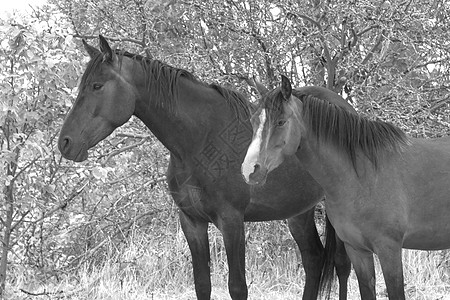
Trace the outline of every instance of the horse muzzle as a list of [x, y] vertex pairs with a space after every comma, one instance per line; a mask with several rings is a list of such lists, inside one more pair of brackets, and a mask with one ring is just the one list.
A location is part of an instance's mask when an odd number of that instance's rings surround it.
[[72, 139], [68, 136], [64, 136], [63, 138], [61, 135], [58, 141], [58, 147], [60, 152], [64, 158], [77, 162], [81, 162], [87, 159], [88, 155], [87, 148], [84, 143], [78, 144], [74, 143]]
[[264, 167], [260, 164], [255, 162], [252, 166], [253, 170], [249, 172], [246, 170], [244, 165], [243, 163], [241, 171], [245, 181], [247, 184], [252, 185], [260, 186], [265, 184], [267, 178], [268, 170], [268, 169]]

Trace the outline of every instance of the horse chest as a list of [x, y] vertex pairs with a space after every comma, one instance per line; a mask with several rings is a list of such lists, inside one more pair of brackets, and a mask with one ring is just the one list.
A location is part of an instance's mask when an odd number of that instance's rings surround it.
[[204, 208], [204, 201], [205, 193], [198, 180], [193, 175], [193, 174], [186, 169], [180, 166], [175, 166], [175, 161], [171, 161], [167, 174], [167, 179], [169, 190], [174, 201], [181, 210], [189, 215], [193, 216], [199, 214], [203, 214]]
[[327, 214], [336, 231], [336, 232], [341, 240], [346, 243], [359, 248], [372, 251], [370, 233], [367, 232], [366, 228], [371, 226], [370, 223], [372, 222], [370, 218], [361, 218], [360, 204], [356, 202], [346, 203], [337, 203], [327, 200], [326, 205]]

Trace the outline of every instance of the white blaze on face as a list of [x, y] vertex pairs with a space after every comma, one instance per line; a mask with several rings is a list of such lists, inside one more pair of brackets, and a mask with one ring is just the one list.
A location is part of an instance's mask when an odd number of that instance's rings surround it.
[[258, 160], [261, 147], [263, 130], [266, 120], [266, 113], [265, 109], [262, 109], [259, 118], [259, 126], [256, 132], [255, 136], [250, 145], [247, 151], [247, 153], [243, 163], [242, 162], [241, 171], [244, 177], [247, 182], [249, 181], [249, 177], [254, 171], [254, 167]]

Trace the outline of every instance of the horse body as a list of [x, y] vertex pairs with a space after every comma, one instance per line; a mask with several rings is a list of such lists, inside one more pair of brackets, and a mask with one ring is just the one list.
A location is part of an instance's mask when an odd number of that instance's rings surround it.
[[410, 145], [404, 145], [399, 152], [387, 151], [381, 155], [380, 162], [376, 168], [363, 154], [359, 154], [355, 171], [351, 162], [346, 156], [332, 147], [321, 145], [314, 141], [303, 141], [297, 153], [302, 162], [308, 157], [308, 162], [303, 165], [325, 189], [326, 197], [327, 214], [338, 235], [344, 243], [357, 272], [359, 267], [359, 276], [362, 299], [375, 299], [373, 260], [369, 253], [374, 253], [379, 256], [390, 299], [404, 299], [402, 266], [401, 261], [401, 248], [424, 250], [450, 249], [450, 220], [446, 212], [450, 211], [450, 200], [448, 183], [450, 182], [450, 138], [439, 139], [409, 139]]
[[[450, 144], [450, 138], [428, 139], [419, 139], [411, 138], [408, 145], [402, 147], [400, 152], [389, 152], [382, 154], [382, 160], [375, 170], [367, 158], [361, 155], [357, 162], [357, 168], [354, 172], [351, 162], [347, 160], [347, 165], [342, 167], [342, 161], [346, 161], [345, 157], [339, 156], [335, 158], [331, 155], [324, 148], [319, 146], [311, 151], [317, 156], [317, 161], [326, 162], [327, 173], [311, 171], [312, 176], [323, 184], [327, 197], [327, 209], [329, 217], [342, 239], [349, 233], [348, 224], [352, 217], [352, 224], [359, 224], [360, 231], [365, 233], [366, 239], [363, 244], [359, 243], [359, 247], [365, 247], [373, 250], [381, 229], [385, 230], [386, 235], [400, 235], [403, 248], [423, 250], [434, 250], [450, 248], [450, 219], [440, 212], [450, 210], [450, 197], [447, 189], [441, 188], [447, 186], [450, 178]], [[305, 157], [305, 153], [299, 150], [298, 157]], [[350, 244], [355, 244], [357, 240], [352, 240]], [[364, 230], [365, 225], [370, 228]], [[340, 226], [336, 224], [347, 224]]]
[[[210, 258], [207, 229], [210, 222], [215, 224], [222, 233], [229, 266], [229, 290], [232, 299], [247, 299], [247, 288], [245, 274], [245, 250], [244, 221], [264, 221], [288, 218], [289, 229], [300, 248], [306, 277], [303, 299], [317, 299], [325, 253], [314, 223], [314, 205], [323, 198], [323, 190], [292, 155], [279, 169], [269, 176], [266, 187], [252, 188], [245, 184], [240, 173], [240, 167], [251, 138], [251, 127], [248, 120], [246, 102], [236, 93], [217, 86], [209, 86], [197, 81], [189, 72], [124, 52], [113, 52], [106, 41], [100, 37], [100, 51], [85, 43], [85, 47], [91, 58], [81, 81], [79, 94], [61, 129], [58, 147], [64, 157], [76, 161], [86, 160], [89, 149], [108, 136], [113, 130], [126, 122], [132, 115], [136, 115], [170, 151], [170, 161], [167, 173], [167, 180], [172, 197], [180, 209], [180, 222], [191, 252], [197, 299], [210, 299], [211, 287], [209, 262]], [[340, 282], [340, 299], [346, 299], [346, 283], [351, 268], [344, 249], [340, 247], [336, 253], [338, 275]], [[338, 94], [331, 94], [331, 98], [339, 98]]]
[[[259, 149], [259, 153], [247, 153], [243, 164], [252, 164], [241, 169], [267, 174], [278, 165], [270, 162], [283, 162], [283, 157], [295, 153], [304, 167], [325, 190], [328, 216], [345, 247], [357, 274], [362, 299], [375, 299], [375, 273], [372, 253], [378, 254], [390, 299], [405, 299], [401, 254], [402, 248], [429, 250], [445, 249], [450, 247], [450, 220], [447, 215], [450, 208], [450, 138], [428, 139], [410, 139], [399, 129], [387, 123], [372, 121], [348, 114], [339, 107], [309, 96], [293, 97], [288, 79], [284, 78], [282, 87], [269, 94], [258, 113], [269, 115], [265, 125], [253, 123], [254, 131], [258, 128], [267, 134], [259, 141], [253, 140], [249, 149]], [[244, 173], [247, 183], [258, 184], [252, 178], [262, 178], [257, 174]]]
[[403, 185], [398, 187], [402, 192], [407, 203], [407, 214], [408, 218], [404, 240], [404, 248], [427, 250], [431, 250], [446, 249], [450, 248], [450, 220], [444, 212], [450, 211], [450, 197], [449, 193], [450, 171], [450, 137], [445, 138], [427, 139], [410, 139], [411, 145], [406, 147], [404, 151], [397, 156], [395, 165], [400, 166], [399, 173], [397, 181]]

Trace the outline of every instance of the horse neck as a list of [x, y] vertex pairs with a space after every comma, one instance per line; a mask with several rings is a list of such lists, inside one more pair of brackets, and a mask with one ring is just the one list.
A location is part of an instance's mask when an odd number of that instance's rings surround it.
[[[299, 149], [296, 154], [301, 163], [312, 176], [323, 188], [327, 195], [337, 196], [347, 189], [348, 189], [360, 179], [360, 175], [365, 174], [369, 167], [372, 171], [369, 160], [364, 159], [362, 155], [357, 155], [356, 165], [354, 166], [347, 154], [332, 143], [325, 141], [318, 141], [314, 135], [307, 129], [307, 133], [302, 138]], [[337, 200], [340, 197], [330, 197]]]
[[[153, 99], [152, 92], [148, 90], [144, 83], [139, 84], [139, 90], [141, 95], [140, 99], [136, 102], [135, 114], [152, 132], [164, 145], [170, 152], [182, 159], [192, 156], [193, 153], [199, 150], [195, 149], [203, 145], [207, 136], [220, 124], [221, 118], [227, 115], [228, 108], [225, 101], [219, 101], [221, 97], [212, 89], [182, 76], [178, 79], [178, 99]], [[172, 102], [174, 106], [173, 111], [170, 105], [164, 104]]]

